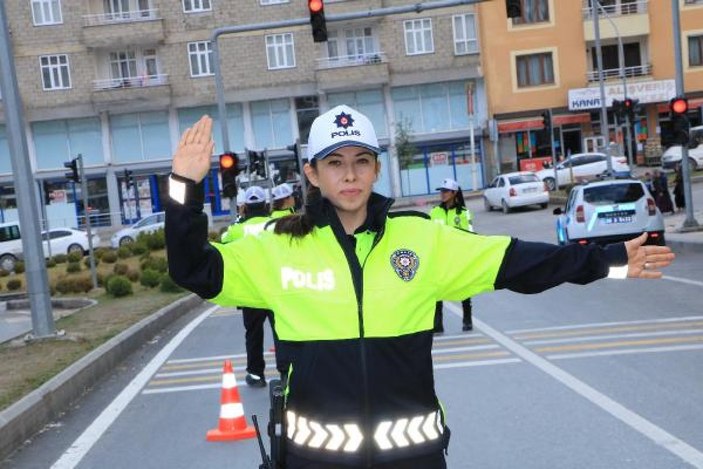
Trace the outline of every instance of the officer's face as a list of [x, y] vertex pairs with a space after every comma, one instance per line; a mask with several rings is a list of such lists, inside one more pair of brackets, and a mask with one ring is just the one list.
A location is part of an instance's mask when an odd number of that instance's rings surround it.
[[380, 169], [380, 164], [373, 153], [362, 147], [351, 146], [338, 149], [317, 163], [316, 167], [305, 165], [305, 173], [312, 184], [320, 189], [321, 193], [339, 210], [347, 212], [356, 212], [365, 208]]
[[456, 191], [446, 190], [448, 189], [442, 189], [440, 192], [440, 197], [442, 202], [446, 204], [449, 202], [453, 201], [456, 194]]

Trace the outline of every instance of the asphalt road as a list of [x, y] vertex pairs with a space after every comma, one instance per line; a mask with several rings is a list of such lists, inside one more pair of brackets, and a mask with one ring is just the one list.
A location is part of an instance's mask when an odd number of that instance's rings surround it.
[[[535, 296], [496, 291], [474, 298], [475, 332], [460, 333], [460, 305], [445, 303], [445, 334], [436, 338], [434, 355], [437, 391], [446, 408], [452, 436], [448, 459], [450, 468], [609, 468], [668, 469], [703, 466], [703, 310], [701, 304], [703, 253], [685, 253], [667, 270], [664, 281], [603, 280], [587, 286], [565, 285]], [[128, 360], [112, 377], [89, 392], [79, 404], [1, 466], [8, 468], [196, 468], [258, 468], [258, 447], [255, 440], [226, 443], [205, 442], [206, 431], [217, 426], [222, 360], [232, 356], [248, 423], [254, 413], [267, 422], [267, 392], [243, 385], [244, 351], [241, 315], [234, 309], [210, 309], [206, 306], [184, 318]], [[551, 210], [525, 210], [507, 215], [483, 212], [480, 200], [469, 202], [476, 211], [476, 228], [479, 232], [512, 234], [526, 239], [554, 241]]]

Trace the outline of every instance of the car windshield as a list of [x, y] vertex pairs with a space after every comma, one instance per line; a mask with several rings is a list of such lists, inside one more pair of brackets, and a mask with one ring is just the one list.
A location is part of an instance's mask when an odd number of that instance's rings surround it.
[[540, 182], [539, 178], [533, 174], [523, 174], [509, 177], [510, 184], [513, 185], [521, 184], [525, 183]]
[[584, 189], [584, 198], [585, 202], [595, 205], [603, 205], [635, 202], [644, 196], [644, 191], [641, 183], [634, 182], [632, 183], [624, 184], [604, 185], [592, 187], [588, 187]]

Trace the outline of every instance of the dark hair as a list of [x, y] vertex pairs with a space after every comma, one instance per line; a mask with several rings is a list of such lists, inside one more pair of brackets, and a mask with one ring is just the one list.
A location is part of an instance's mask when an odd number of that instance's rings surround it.
[[251, 218], [257, 216], [265, 216], [269, 215], [269, 211], [265, 202], [258, 202], [256, 203], [249, 203], [244, 205], [244, 210], [245, 218]]
[[[306, 207], [299, 213], [293, 214], [277, 219], [274, 228], [274, 233], [279, 234], [288, 234], [294, 238], [301, 238], [310, 233], [314, 227], [314, 222], [311, 216], [308, 212], [308, 206], [319, 202], [322, 196], [319, 188], [311, 184], [307, 180]], [[310, 159], [309, 164], [315, 169], [317, 164], [317, 159]], [[303, 173], [300, 177], [306, 177]]]
[[277, 200], [274, 200], [273, 203], [273, 210], [282, 210], [283, 208], [284, 203], [290, 196]]
[[[454, 192], [453, 201], [455, 210], [457, 214], [460, 214], [466, 206], [461, 187], [460, 187]], [[447, 211], [449, 208], [446, 203], [442, 202], [441, 204]]]

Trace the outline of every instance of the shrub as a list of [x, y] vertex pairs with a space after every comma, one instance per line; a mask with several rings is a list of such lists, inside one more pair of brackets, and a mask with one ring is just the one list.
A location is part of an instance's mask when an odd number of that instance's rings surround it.
[[183, 289], [175, 283], [168, 273], [166, 273], [161, 276], [160, 291], [166, 293], [175, 293], [183, 291]]
[[15, 265], [15, 269], [14, 270], [16, 274], [21, 274], [25, 272], [25, 263], [22, 261], [17, 261]]
[[126, 275], [128, 279], [132, 282], [135, 282], [139, 281], [140, 277], [140, 272], [136, 270], [129, 270]]
[[10, 291], [14, 291], [18, 290], [22, 288], [22, 280], [17, 278], [13, 279], [10, 279], [7, 283], [7, 289]]
[[141, 242], [136, 242], [131, 245], [131, 251], [133, 255], [140, 256], [148, 252], [150, 250], [149, 249], [145, 243]]
[[117, 250], [117, 257], [120, 259], [124, 259], [128, 258], [132, 256], [132, 252], [129, 246], [120, 246]]
[[67, 260], [67, 255], [65, 254], [57, 254], [52, 257], [52, 258], [57, 264], [61, 264], [66, 262]]
[[67, 259], [69, 263], [72, 262], [79, 262], [83, 258], [83, 254], [80, 252], [72, 252], [67, 255]]
[[117, 260], [117, 253], [113, 250], [109, 250], [103, 254], [101, 260], [106, 263], [115, 263]]
[[121, 297], [133, 294], [132, 284], [125, 276], [115, 275], [110, 278], [107, 284], [107, 292], [115, 297]]
[[69, 262], [66, 268], [66, 272], [69, 273], [74, 273], [82, 271], [81, 267], [80, 262]]
[[62, 294], [75, 293], [88, 293], [92, 288], [92, 279], [88, 276], [83, 276], [81, 277], [63, 277], [58, 279], [54, 287], [56, 291]]
[[158, 286], [160, 282], [161, 273], [151, 269], [147, 269], [142, 272], [140, 280], [141, 285], [146, 287], [151, 288]]
[[[83, 264], [84, 264], [86, 268], [90, 268], [90, 256], [88, 256], [84, 258]], [[100, 261], [97, 257], [94, 257], [94, 262], [96, 267], [99, 265]]]
[[113, 273], [104, 274], [98, 272], [97, 275], [97, 280], [98, 286], [102, 287], [106, 289], [107, 289], [107, 285], [111, 277], [112, 278], [115, 274]]
[[142, 260], [140, 266], [143, 271], [150, 269], [158, 272], [163, 273], [167, 271], [167, 260], [163, 257], [153, 257], [149, 256]]
[[87, 293], [93, 289], [93, 285], [92, 280], [90, 276], [86, 276], [82, 277], [78, 277], [74, 279], [76, 289], [76, 293], [82, 293], [80, 292]]
[[0, 277], [5, 277], [10, 275], [10, 272], [7, 271], [1, 268], [0, 269]]
[[113, 272], [118, 275], [122, 275], [123, 276], [127, 274], [129, 270], [129, 266], [127, 264], [121, 263], [119, 263], [119, 262], [115, 264], [113, 268]]
[[49, 268], [55, 267], [57, 264], [57, 263], [53, 257], [46, 260], [46, 267]]
[[105, 247], [99, 247], [95, 249], [94, 250], [94, 255], [96, 259], [101, 259], [102, 257], [105, 253], [110, 251], [110, 249]]
[[144, 242], [148, 248], [148, 249], [153, 251], [163, 249], [165, 246], [165, 235], [163, 229], [160, 229], [152, 233], [143, 233], [138, 236], [137, 241], [140, 242]]

